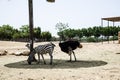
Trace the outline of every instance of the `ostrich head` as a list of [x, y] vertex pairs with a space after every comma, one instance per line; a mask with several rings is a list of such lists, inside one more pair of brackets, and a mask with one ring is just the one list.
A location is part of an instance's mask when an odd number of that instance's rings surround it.
[[79, 48], [82, 48], [83, 47], [82, 44], [79, 44]]

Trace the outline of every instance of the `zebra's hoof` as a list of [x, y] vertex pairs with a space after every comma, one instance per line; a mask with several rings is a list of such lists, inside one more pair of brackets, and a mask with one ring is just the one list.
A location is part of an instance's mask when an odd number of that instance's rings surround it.
[[31, 62], [28, 61], [28, 64], [31, 65]]
[[49, 64], [52, 65], [52, 63]]
[[46, 62], [43, 63], [46, 64]]
[[38, 65], [40, 62], [37, 62]]
[[31, 65], [31, 61], [28, 59], [27, 61], [29, 65]]

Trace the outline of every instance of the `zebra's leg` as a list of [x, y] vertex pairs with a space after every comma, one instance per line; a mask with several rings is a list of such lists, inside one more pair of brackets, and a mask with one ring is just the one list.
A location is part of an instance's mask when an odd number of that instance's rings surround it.
[[29, 56], [27, 60], [28, 64], [31, 64], [33, 60], [35, 53], [32, 51], [29, 55]]
[[35, 58], [35, 54], [33, 57], [33, 62], [37, 62], [37, 59]]
[[53, 52], [49, 53], [50, 59], [50, 65], [54, 64], [53, 63], [53, 58], [52, 53]]
[[75, 61], [77, 61], [76, 58], [76, 56], [73, 50], [72, 49], [73, 56], [74, 54]]
[[32, 55], [32, 62], [37, 62], [37, 59], [35, 57], [35, 53], [36, 53], [34, 49], [33, 48]]
[[30, 55], [29, 56], [27, 60], [28, 64], [30, 65], [32, 62]]
[[44, 62], [44, 64], [46, 64], [43, 54], [41, 54], [42, 58]]

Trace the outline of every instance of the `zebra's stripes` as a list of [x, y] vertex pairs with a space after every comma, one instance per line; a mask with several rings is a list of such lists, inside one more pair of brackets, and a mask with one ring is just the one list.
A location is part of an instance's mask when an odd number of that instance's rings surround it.
[[[55, 45], [53, 43], [49, 43], [49, 44], [40, 45], [34, 48], [32, 53], [29, 55], [28, 62], [29, 63], [31, 64], [31, 60], [36, 53], [38, 54], [38, 63], [40, 63], [40, 55], [41, 55], [45, 65], [47, 63], [45, 62], [43, 54], [47, 54], [48, 53], [50, 57], [50, 64], [52, 64], [53, 60], [53, 55], [52, 55]], [[28, 44], [26, 45], [29, 49], [30, 45], [28, 47]]]

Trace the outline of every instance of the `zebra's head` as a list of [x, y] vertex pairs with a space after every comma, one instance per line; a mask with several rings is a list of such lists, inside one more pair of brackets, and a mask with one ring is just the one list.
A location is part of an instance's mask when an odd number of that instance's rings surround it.
[[28, 42], [25, 46], [29, 49], [30, 49], [30, 44]]

